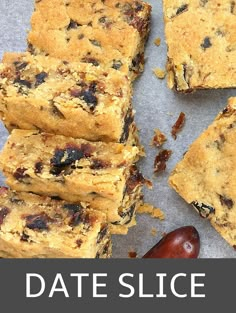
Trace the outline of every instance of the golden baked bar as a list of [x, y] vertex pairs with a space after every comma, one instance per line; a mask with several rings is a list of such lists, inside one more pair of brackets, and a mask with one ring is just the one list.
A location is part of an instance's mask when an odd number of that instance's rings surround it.
[[107, 220], [115, 225], [127, 225], [132, 222], [136, 208], [142, 198], [141, 188], [146, 181], [134, 165], [139, 151], [137, 147], [129, 146], [125, 146], [121, 144], [97, 142], [95, 143], [79, 139], [68, 138], [63, 136], [42, 133], [35, 131], [13, 130], [0, 156], [0, 166], [6, 178], [6, 183], [15, 191], [33, 192], [41, 195], [56, 196], [71, 202], [83, 201], [89, 203], [92, 208], [103, 211], [107, 216]]
[[189, 92], [196, 89], [215, 88], [225, 88], [236, 87], [236, 29], [235, 25], [236, 13], [236, 8], [235, 1], [227, 0], [164, 0], [165, 31], [168, 48], [168, 62], [167, 66], [168, 74], [168, 83], [169, 87], [184, 92]]
[[68, 61], [79, 61], [93, 64], [95, 66], [106, 68], [113, 68], [121, 71], [133, 79], [143, 70], [144, 62], [144, 47], [150, 28], [150, 22], [151, 6], [148, 4], [139, 0], [135, 1], [131, 0], [111, 1], [95, 0], [91, 1], [77, 0], [41, 0], [36, 3], [31, 22], [32, 28], [28, 35], [29, 51], [35, 54], [46, 54]]
[[64, 62], [58, 59], [38, 55], [34, 56], [27, 53], [6, 53], [0, 66], [0, 115], [9, 131], [15, 128], [28, 129], [39, 129], [49, 133], [61, 134], [69, 137], [82, 138], [93, 141], [110, 141], [133, 144], [138, 144], [136, 127], [134, 121], [131, 103], [132, 91], [129, 80], [124, 74], [113, 69], [104, 70], [85, 63], [72, 63]]
[[170, 185], [190, 204], [192, 204], [202, 217], [208, 218], [214, 227], [222, 236], [226, 240], [233, 246], [236, 247], [236, 169], [235, 165], [236, 161], [235, 145], [236, 139], [236, 98], [231, 98], [226, 108], [220, 113], [212, 124], [200, 136], [190, 147], [183, 159], [176, 167], [170, 177]]
[[106, 221], [105, 215], [100, 212], [89, 209], [82, 203], [73, 204], [63, 201], [53, 200], [50, 198], [42, 197], [29, 193], [17, 193], [2, 187], [0, 190], [0, 257], [5, 258], [107, 258], [111, 256], [111, 244], [109, 227]]

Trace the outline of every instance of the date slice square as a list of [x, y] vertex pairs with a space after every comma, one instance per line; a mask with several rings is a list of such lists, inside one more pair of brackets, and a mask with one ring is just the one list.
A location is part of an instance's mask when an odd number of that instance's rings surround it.
[[1, 246], [0, 253], [0, 257], [5, 258], [109, 258], [111, 255], [111, 239], [109, 226], [106, 222], [106, 216], [102, 213], [91, 209], [88, 205], [80, 203], [72, 204], [62, 200], [58, 200], [29, 193], [19, 193], [10, 190], [4, 187], [0, 187], [0, 242]]
[[28, 35], [29, 49], [32, 53], [36, 54], [41, 53], [50, 55], [64, 60], [90, 63], [98, 67], [109, 68], [113, 68], [124, 73], [133, 80], [139, 73], [143, 71], [144, 63], [144, 46], [150, 30], [150, 22], [151, 6], [143, 1], [123, 0], [119, 1], [113, 0], [105, 1], [90, 0], [92, 1], [76, 0], [65, 1], [59, 0], [42, 0], [35, 3], [35, 10], [32, 16], [31, 22], [32, 28]]
[[181, 92], [189, 92], [196, 89], [223, 88], [236, 87], [236, 33], [235, 22], [236, 16], [235, 1], [227, 0], [200, 1], [198, 0], [164, 0], [165, 31], [168, 48], [168, 61], [167, 65], [168, 75], [168, 83], [169, 87]]
[[82, 138], [93, 141], [116, 142], [138, 144], [137, 130], [134, 121], [134, 116], [131, 104], [132, 92], [131, 83], [124, 74], [114, 69], [109, 69], [105, 71], [90, 64], [82, 63], [70, 63], [57, 59], [40, 55], [34, 56], [28, 53], [6, 53], [0, 66], [0, 116], [9, 131], [15, 128], [26, 129], [39, 129], [49, 133], [59, 134], [75, 138]]
[[92, 208], [103, 212], [107, 217], [107, 221], [116, 226], [124, 226], [126, 232], [128, 227], [133, 225], [133, 220], [135, 216], [135, 212], [142, 199], [142, 187], [146, 182], [142, 175], [138, 170], [135, 164], [138, 159], [139, 150], [136, 146], [131, 146], [115, 143], [91, 142], [81, 139], [77, 139], [35, 131], [19, 130], [14, 129], [9, 137], [0, 157], [0, 166], [6, 178], [6, 182], [13, 190], [25, 192], [33, 192], [37, 194], [51, 196], [57, 196], [67, 201], [72, 202], [83, 201], [89, 203]]
[[227, 106], [222, 113], [217, 116], [215, 120], [200, 136], [189, 148], [182, 161], [179, 162], [169, 178], [170, 185], [190, 204], [197, 210], [201, 217], [209, 219], [214, 227], [222, 236], [227, 241], [234, 247], [236, 244], [236, 156], [235, 150], [236, 134], [236, 98], [230, 98]]

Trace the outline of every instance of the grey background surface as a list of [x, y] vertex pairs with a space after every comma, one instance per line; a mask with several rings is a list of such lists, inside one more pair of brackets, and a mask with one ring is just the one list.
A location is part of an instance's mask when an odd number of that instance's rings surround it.
[[[145, 190], [145, 200], [162, 209], [166, 217], [165, 221], [160, 221], [145, 215], [138, 216], [136, 227], [132, 228], [127, 236], [113, 236], [113, 258], [127, 258], [130, 250], [137, 252], [139, 257], [145, 254], [161, 237], [163, 233], [185, 225], [193, 225], [198, 229], [201, 239], [201, 258], [236, 258], [236, 253], [217, 233], [208, 222], [200, 218], [190, 205], [189, 207], [167, 184], [169, 174], [193, 140], [211, 123], [214, 118], [224, 107], [229, 96], [236, 96], [236, 90], [223, 90], [201, 91], [188, 95], [179, 95], [168, 89], [166, 85], [166, 81], [157, 79], [152, 72], [154, 68], [159, 67], [164, 69], [166, 60], [166, 46], [164, 40], [164, 30], [161, 0], [149, 0], [153, 7], [152, 22], [152, 29], [146, 51], [146, 63], [145, 72], [135, 84], [134, 99], [133, 103], [137, 113], [136, 119], [140, 132], [141, 140], [146, 149], [147, 157], [140, 162], [144, 175], [152, 180], [154, 185], [153, 190]], [[33, 9], [33, 0], [0, 0], [0, 56], [6, 51], [24, 51], [26, 47], [26, 40], [27, 30], [30, 26], [30, 19]], [[153, 177], [153, 163], [158, 150], [149, 146], [155, 128], [160, 128], [169, 138], [164, 148], [173, 150], [173, 155], [168, 164], [166, 172], [157, 177]], [[185, 127], [175, 142], [170, 135], [171, 128], [181, 111], [185, 112], [187, 118]], [[6, 140], [7, 133], [1, 123], [0, 130], [0, 149]], [[155, 46], [153, 42], [159, 36], [162, 40], [160, 47]], [[157, 229], [157, 236], [151, 235], [151, 228]], [[2, 184], [4, 179], [0, 178]]]

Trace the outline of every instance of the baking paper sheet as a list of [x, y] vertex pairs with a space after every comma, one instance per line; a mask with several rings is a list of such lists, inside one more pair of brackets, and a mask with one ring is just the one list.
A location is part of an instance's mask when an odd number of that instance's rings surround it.
[[[137, 226], [131, 229], [127, 236], [113, 236], [113, 258], [127, 258], [129, 251], [136, 251], [139, 258], [146, 253], [154, 244], [161, 239], [162, 234], [185, 225], [194, 225], [200, 233], [201, 243], [200, 258], [236, 258], [236, 253], [211, 226], [209, 222], [199, 217], [192, 207], [188, 205], [169, 187], [167, 182], [169, 174], [188, 147], [211, 122], [218, 113], [224, 108], [228, 98], [236, 95], [236, 90], [220, 90], [200, 91], [189, 95], [179, 95], [167, 88], [166, 81], [157, 79], [153, 73], [153, 69], [158, 67], [164, 69], [166, 60], [166, 46], [164, 40], [164, 27], [161, 0], [150, 0], [149, 3], [153, 6], [152, 21], [152, 29], [146, 51], [146, 61], [145, 72], [135, 84], [134, 101], [133, 101], [136, 112], [136, 119], [140, 132], [141, 140], [146, 149], [147, 157], [140, 162], [141, 167], [144, 175], [153, 181], [153, 190], [145, 190], [145, 200], [162, 209], [166, 217], [163, 222], [146, 215], [139, 215], [137, 219]], [[0, 0], [0, 56], [6, 51], [24, 51], [26, 47], [26, 37], [30, 24], [30, 19], [33, 9], [33, 0]], [[153, 176], [153, 163], [158, 150], [149, 145], [155, 128], [159, 128], [169, 137], [164, 147], [173, 150], [173, 155], [168, 164], [166, 172], [157, 177]], [[171, 128], [182, 110], [186, 115], [186, 125], [175, 142], [170, 134]], [[7, 137], [7, 133], [1, 123], [0, 130], [0, 149], [4, 144]], [[161, 44], [158, 48], [154, 43], [156, 37], [161, 37]], [[153, 236], [151, 232], [152, 228], [157, 230], [157, 235]], [[1, 175], [0, 184], [5, 182]]]

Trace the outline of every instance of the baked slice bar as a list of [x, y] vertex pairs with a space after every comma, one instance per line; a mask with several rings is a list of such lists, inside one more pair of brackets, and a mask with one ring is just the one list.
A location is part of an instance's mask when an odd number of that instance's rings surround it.
[[103, 68], [113, 68], [121, 71], [133, 79], [143, 70], [144, 62], [144, 47], [150, 28], [150, 22], [151, 6], [141, 1], [126, 0], [116, 1], [111, 1], [95, 0], [91, 1], [77, 0], [42, 0], [36, 3], [31, 22], [32, 28], [28, 35], [29, 49], [31, 53], [38, 54], [44, 53], [63, 60], [72, 61], [77, 61], [91, 63], [95, 66], [100, 66]]
[[129, 80], [124, 74], [113, 69], [103, 70], [86, 63], [72, 63], [64, 62], [58, 59], [38, 55], [34, 56], [27, 53], [6, 53], [0, 66], [0, 115], [9, 131], [15, 128], [26, 129], [39, 129], [49, 133], [61, 134], [69, 137], [82, 138], [93, 141], [118, 142], [138, 145], [137, 130], [134, 121], [134, 115], [131, 104], [132, 90]]
[[235, 145], [236, 139], [236, 98], [231, 98], [226, 108], [200, 137], [192, 144], [182, 160], [175, 168], [170, 178], [170, 184], [186, 201], [194, 206], [201, 216], [209, 219], [215, 228], [231, 245], [236, 247], [236, 171], [235, 165], [236, 161]]
[[235, 26], [236, 10], [235, 1], [227, 0], [214, 0], [210, 1], [204, 0], [180, 0], [164, 0], [165, 31], [168, 48], [168, 62], [167, 66], [168, 74], [168, 86], [182, 92], [189, 92], [196, 89], [219, 88], [225, 88], [236, 87], [236, 30]]
[[83, 201], [89, 203], [92, 208], [103, 211], [107, 216], [107, 221], [116, 225], [127, 225], [132, 222], [136, 208], [142, 198], [141, 190], [145, 180], [134, 165], [139, 151], [137, 147], [127, 146], [120, 144], [98, 142], [94, 143], [79, 139], [68, 138], [63, 136], [42, 133], [35, 131], [13, 130], [0, 156], [0, 166], [4, 173], [7, 179], [6, 183], [15, 191], [33, 192], [41, 195], [56, 196], [71, 202]]
[[75, 204], [71, 204], [64, 201], [52, 200], [51, 198], [43, 197], [28, 193], [17, 193], [2, 187], [0, 190], [0, 257], [5, 258], [107, 258], [111, 256], [111, 244], [109, 226], [106, 222], [106, 216], [100, 212], [89, 209], [83, 204], [79, 203]]

